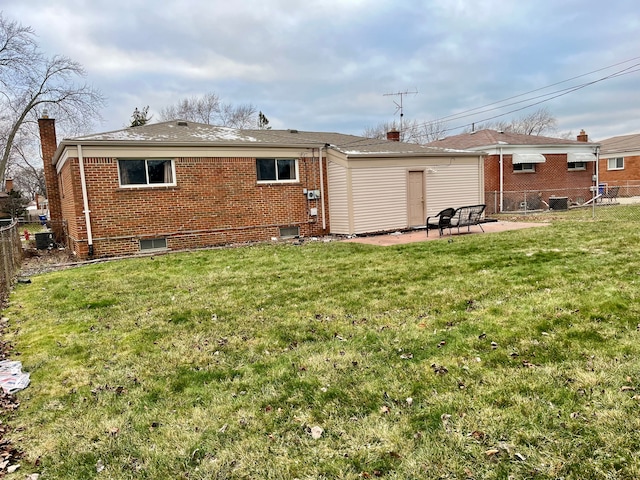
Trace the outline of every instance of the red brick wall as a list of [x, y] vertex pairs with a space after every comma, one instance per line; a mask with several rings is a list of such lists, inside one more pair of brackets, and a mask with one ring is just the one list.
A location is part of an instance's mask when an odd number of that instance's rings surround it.
[[627, 193], [626, 188], [622, 188], [620, 192], [620, 196], [640, 195], [640, 190], [638, 187], [640, 184], [640, 156], [626, 156], [624, 159], [624, 170], [608, 170], [608, 159], [599, 159], [599, 182], [606, 183], [610, 186], [630, 187]]
[[[306, 199], [302, 189], [320, 189], [318, 158], [299, 158], [299, 182], [292, 184], [279, 183], [257, 184], [255, 158], [176, 158], [176, 187], [119, 188], [117, 158], [84, 158], [84, 165], [89, 201], [95, 257], [132, 254], [139, 251], [139, 239], [166, 237], [169, 249], [193, 248], [239, 242], [268, 240], [279, 235], [280, 227], [299, 226], [301, 236], [323, 235], [329, 229], [322, 231], [322, 215], [320, 201]], [[64, 186], [64, 212], [67, 219], [70, 242], [80, 257], [87, 257], [88, 250], [77, 159], [69, 159], [61, 176]], [[318, 215], [309, 215], [310, 207], [317, 207]]]
[[[595, 172], [593, 162], [587, 162], [585, 170], [569, 171], [566, 154], [545, 154], [546, 162], [535, 164], [535, 172], [513, 172], [512, 155], [503, 155], [504, 171], [503, 186], [505, 210], [514, 210], [519, 208], [519, 204], [528, 194], [527, 201], [535, 205], [533, 208], [546, 208], [542, 202], [548, 203], [550, 196], [568, 196], [570, 202], [579, 199], [588, 200], [592, 195], [590, 188], [593, 184], [592, 176]], [[500, 178], [499, 155], [485, 156], [485, 189], [487, 201], [487, 213], [494, 213], [493, 193], [500, 191]]]

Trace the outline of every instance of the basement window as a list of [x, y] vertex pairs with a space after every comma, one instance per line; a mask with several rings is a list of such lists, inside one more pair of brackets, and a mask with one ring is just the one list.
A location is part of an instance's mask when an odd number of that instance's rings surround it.
[[299, 227], [281, 227], [280, 230], [280, 237], [283, 238], [294, 238], [299, 236]]
[[297, 159], [265, 158], [256, 158], [256, 164], [257, 178], [258, 182], [294, 182], [298, 181]]
[[170, 186], [175, 185], [175, 170], [174, 161], [167, 159], [120, 159], [118, 163], [120, 186], [125, 187], [158, 186]]
[[158, 250], [167, 249], [167, 245], [166, 238], [155, 238], [153, 239], [144, 239], [140, 240], [140, 251]]

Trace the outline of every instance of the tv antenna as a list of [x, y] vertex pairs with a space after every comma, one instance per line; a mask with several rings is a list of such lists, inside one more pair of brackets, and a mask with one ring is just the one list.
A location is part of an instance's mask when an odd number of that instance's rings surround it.
[[394, 103], [397, 107], [394, 113], [400, 112], [400, 133], [402, 133], [403, 111], [403, 97], [407, 95], [417, 95], [418, 93], [417, 88], [413, 91], [407, 91], [392, 93], [387, 93], [382, 96], [399, 96], [400, 99], [399, 103], [394, 100]]

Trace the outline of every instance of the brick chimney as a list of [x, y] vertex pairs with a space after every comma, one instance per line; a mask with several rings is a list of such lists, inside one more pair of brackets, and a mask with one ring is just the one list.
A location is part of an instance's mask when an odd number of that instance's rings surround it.
[[400, 140], [400, 133], [397, 129], [393, 128], [391, 130], [387, 132], [387, 140], [399, 142]]
[[55, 127], [55, 120], [49, 118], [45, 110], [38, 122], [40, 134], [41, 146], [44, 168], [45, 180], [49, 210], [50, 223], [56, 241], [63, 242], [63, 230], [61, 200], [57, 175], [56, 168], [52, 163], [52, 160], [57, 148], [57, 143]]
[[5, 192], [8, 193], [12, 191], [13, 189], [13, 179], [5, 179]]
[[577, 137], [577, 141], [582, 142], [588, 142], [588, 136], [585, 131], [586, 130], [582, 129]]

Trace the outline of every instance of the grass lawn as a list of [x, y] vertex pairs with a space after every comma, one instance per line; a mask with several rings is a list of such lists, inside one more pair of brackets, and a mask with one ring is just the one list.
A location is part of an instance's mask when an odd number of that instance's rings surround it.
[[[454, 236], [453, 242], [437, 241], [390, 247], [318, 242], [295, 245], [268, 245], [173, 254], [99, 264], [32, 277], [32, 283], [17, 285], [5, 312], [11, 331], [8, 335], [33, 383], [18, 395], [22, 406], [7, 421], [12, 427], [11, 440], [26, 453], [15, 479], [37, 471], [43, 479], [289, 479], [376, 478], [399, 479], [627, 479], [640, 478], [640, 268], [638, 223], [618, 216], [603, 223], [573, 218], [542, 228], [493, 234]], [[627, 207], [634, 216], [638, 207]]]

